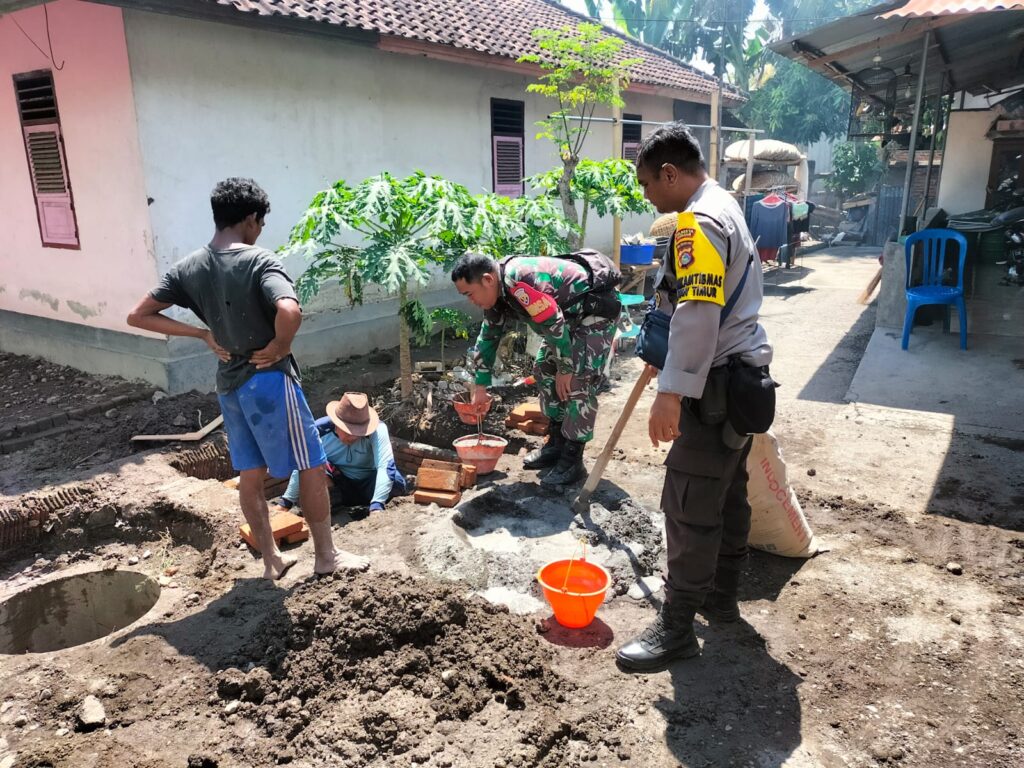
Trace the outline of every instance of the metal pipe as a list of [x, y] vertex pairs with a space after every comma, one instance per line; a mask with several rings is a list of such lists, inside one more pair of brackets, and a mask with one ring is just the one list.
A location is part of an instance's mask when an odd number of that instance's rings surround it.
[[[655, 121], [592, 117], [589, 122], [600, 123], [612, 123], [619, 122], [623, 124], [648, 125], [656, 125], [660, 126], [672, 121]], [[761, 134], [767, 132], [762, 129], [752, 129], [744, 127], [734, 126], [722, 126], [721, 130], [725, 132], [748, 133]], [[687, 123], [688, 128], [707, 129], [714, 127], [709, 125], [700, 125]], [[584, 118], [574, 115], [566, 115], [565, 120], [582, 121]], [[548, 115], [547, 118], [550, 119], [555, 115]]]
[[942, 120], [942, 102], [946, 76], [946, 72], [944, 69], [940, 81], [940, 86], [937, 93], [933, 113], [932, 131], [931, 135], [929, 156], [924, 187], [924, 200], [923, 211], [926, 212], [928, 208], [930, 193], [930, 183], [936, 146], [936, 139]]
[[923, 94], [926, 65], [931, 39], [931, 29], [925, 33], [921, 57], [921, 66], [918, 79], [914, 113], [908, 153], [907, 168], [905, 177], [898, 232], [902, 234], [909, 209], [910, 201], [910, 192], [916, 157], [916, 146], [921, 114], [921, 105]]

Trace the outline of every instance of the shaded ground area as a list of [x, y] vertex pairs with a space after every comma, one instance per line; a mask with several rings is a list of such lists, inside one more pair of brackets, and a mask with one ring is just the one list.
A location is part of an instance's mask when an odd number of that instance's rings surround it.
[[[454, 511], [414, 505], [404, 498], [362, 520], [334, 516], [337, 543], [372, 557], [369, 574], [311, 581], [312, 549], [308, 542], [291, 548], [300, 561], [280, 584], [263, 583], [255, 554], [237, 542], [237, 496], [220, 483], [186, 476], [172, 466], [190, 446], [173, 445], [74, 470], [45, 460], [62, 449], [55, 439], [4, 459], [1, 507], [63, 495], [56, 521], [32, 546], [15, 548], [0, 559], [0, 598], [57, 576], [101, 568], [136, 570], [161, 581], [161, 598], [143, 620], [109, 639], [54, 653], [4, 658], [0, 668], [0, 762], [15, 755], [15, 766], [201, 768], [283, 764], [299, 766], [753, 766], [757, 768], [1015, 766], [1024, 763], [1020, 734], [1024, 723], [1024, 552], [1019, 511], [1004, 506], [1019, 472], [1017, 438], [1003, 432], [975, 435], [969, 448], [949, 419], [844, 402], [869, 336], [874, 310], [855, 301], [878, 266], [872, 253], [849, 250], [810, 255], [765, 302], [765, 322], [777, 350], [772, 374], [782, 382], [776, 430], [805, 512], [826, 551], [809, 561], [753, 553], [740, 592], [743, 622], [726, 627], [697, 622], [703, 655], [652, 675], [625, 675], [614, 666], [613, 650], [652, 619], [662, 593], [628, 592], [638, 579], [665, 566], [657, 514], [664, 453], [648, 444], [645, 415], [654, 390], [646, 391], [587, 515], [570, 510], [573, 494], [544, 491], [513, 450]], [[540, 561], [568, 557], [581, 537], [613, 567], [614, 584], [594, 623], [582, 632], [556, 625], [532, 578]], [[603, 405], [588, 463], [593, 461], [628, 395], [639, 366], [624, 360]], [[338, 381], [369, 381], [340, 364], [322, 379], [311, 370], [307, 390], [316, 410], [338, 394]], [[510, 595], [536, 601], [522, 616], [483, 600]], [[80, 716], [89, 695], [104, 707], [104, 721], [87, 725]], [[964, 462], [958, 487], [941, 470], [950, 455]], [[99, 448], [111, 423], [103, 417], [89, 423]]]
[[148, 386], [114, 377], [99, 377], [85, 374], [75, 369], [50, 363], [41, 359], [0, 352], [0, 432], [52, 414], [56, 411], [76, 408], [89, 404], [105, 402], [119, 396], [137, 395], [153, 388]]

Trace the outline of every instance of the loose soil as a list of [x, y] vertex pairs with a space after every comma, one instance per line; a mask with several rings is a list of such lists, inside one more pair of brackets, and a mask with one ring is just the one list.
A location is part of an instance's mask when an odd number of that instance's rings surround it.
[[[280, 583], [266, 583], [257, 556], [238, 541], [237, 495], [215, 479], [197, 479], [174, 468], [197, 444], [174, 444], [135, 452], [126, 439], [137, 432], [189, 431], [218, 412], [211, 395], [188, 395], [126, 405], [2, 460], [0, 509], [55, 509], [39, 538], [0, 556], [0, 599], [54, 577], [107, 568], [134, 570], [161, 580], [161, 598], [144, 619], [104, 640], [48, 654], [5, 657], [0, 668], [0, 766], [230, 768], [245, 766], [666, 766], [1008, 768], [1024, 764], [1024, 542], [1017, 437], [955, 434], [949, 470], [932, 478], [895, 470], [942, 441], [923, 429], [869, 423], [841, 397], [866, 341], [855, 298], [877, 267], [872, 257], [851, 274], [839, 258], [822, 257], [818, 274], [837, 269], [833, 288], [796, 276], [804, 292], [769, 296], [764, 315], [780, 355], [773, 371], [783, 383], [777, 431], [805, 513], [826, 551], [809, 561], [752, 553], [740, 590], [742, 621], [732, 626], [696, 622], [702, 655], [651, 675], [627, 675], [615, 667], [613, 651], [653, 618], [662, 594], [628, 590], [665, 567], [659, 503], [664, 448], [650, 448], [643, 419], [653, 392], [646, 392], [588, 512], [571, 512], [574, 491], [548, 492], [519, 457], [538, 438], [523, 438], [453, 511], [398, 499], [362, 520], [334, 515], [338, 545], [371, 557], [369, 573], [313, 580], [310, 543], [289, 547], [300, 561]], [[569, 631], [553, 621], [532, 577], [544, 560], [568, 558], [580, 540], [613, 571], [613, 586], [591, 627]], [[341, 391], [375, 387], [340, 365], [307, 371], [307, 394], [316, 412]], [[445, 447], [474, 428], [439, 410], [437, 421], [418, 430], [396, 423], [392, 432]], [[624, 360], [603, 405], [595, 446], [602, 446], [639, 370]], [[21, 371], [40, 362], [0, 357], [0, 378], [7, 386]], [[79, 716], [88, 695], [103, 705], [104, 722], [87, 726]], [[485, 431], [506, 435], [503, 412], [518, 395], [504, 395]], [[80, 392], [137, 385], [78, 375]], [[8, 389], [10, 402], [29, 402], [33, 392]], [[824, 348], [806, 372], [793, 362]], [[826, 318], [802, 324], [784, 316]]]

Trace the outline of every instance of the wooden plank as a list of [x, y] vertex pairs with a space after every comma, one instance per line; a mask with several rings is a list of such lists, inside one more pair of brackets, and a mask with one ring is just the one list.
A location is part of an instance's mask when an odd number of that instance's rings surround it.
[[426, 490], [417, 490], [414, 495], [414, 501], [419, 504], [426, 504], [435, 503], [442, 507], [454, 507], [461, 499], [461, 492], [430, 491]]
[[421, 466], [417, 474], [417, 488], [426, 490], [449, 491], [458, 491], [460, 487], [460, 470], [451, 470], [437, 469]]
[[214, 430], [223, 424], [223, 416], [219, 415], [200, 430], [192, 432], [174, 435], [138, 435], [131, 437], [131, 441], [144, 442], [194, 441], [200, 440]]

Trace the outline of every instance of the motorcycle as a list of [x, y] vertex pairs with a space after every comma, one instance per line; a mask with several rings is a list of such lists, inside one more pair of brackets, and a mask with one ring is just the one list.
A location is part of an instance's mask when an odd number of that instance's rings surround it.
[[1000, 285], [1014, 286], [1024, 286], [1024, 207], [1017, 207], [1002, 213], [994, 219], [993, 223], [1004, 226], [1005, 254], [1005, 259], [997, 263], [1006, 266], [1007, 272], [1000, 280]]

